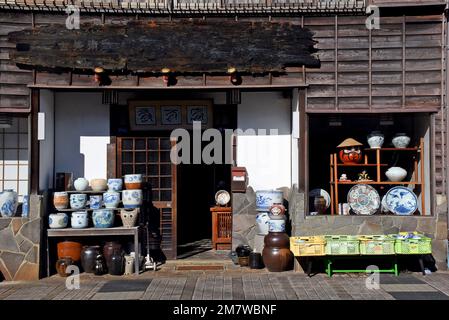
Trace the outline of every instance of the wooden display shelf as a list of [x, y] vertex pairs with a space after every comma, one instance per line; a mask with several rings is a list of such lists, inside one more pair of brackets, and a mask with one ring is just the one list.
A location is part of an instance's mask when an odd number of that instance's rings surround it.
[[[424, 160], [424, 139], [420, 137], [419, 146], [407, 148], [365, 148], [364, 151], [374, 151], [375, 163], [369, 163], [367, 154], [365, 154], [363, 163], [357, 164], [349, 164], [339, 163], [337, 153], [330, 154], [330, 173], [331, 215], [338, 214], [339, 208], [339, 185], [355, 185], [359, 184], [378, 185], [411, 185], [420, 188], [421, 194], [421, 215], [425, 215], [426, 208], [425, 201], [425, 178], [424, 173], [425, 169]], [[417, 153], [418, 155], [413, 154], [413, 173], [410, 179], [413, 181], [402, 181], [398, 182], [388, 181], [383, 181], [381, 168], [389, 165], [381, 163], [382, 153], [385, 152], [396, 151], [412, 151]], [[339, 181], [340, 173], [338, 169], [342, 167], [356, 167], [360, 168], [367, 167], [376, 168], [376, 177], [371, 181]]]
[[103, 208], [95, 209], [88, 208], [76, 209], [55, 209], [59, 212], [69, 212], [86, 211], [102, 210], [106, 209], [107, 210], [113, 210], [118, 211], [122, 209], [128, 209], [126, 208], [109, 208], [101, 207]]

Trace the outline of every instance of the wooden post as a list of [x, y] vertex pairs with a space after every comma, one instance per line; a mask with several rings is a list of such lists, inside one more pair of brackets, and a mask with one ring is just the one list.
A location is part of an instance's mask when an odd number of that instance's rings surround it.
[[422, 211], [421, 215], [425, 215], [426, 214], [425, 201], [425, 183], [424, 164], [424, 145], [423, 138], [420, 138], [420, 147], [419, 145], [420, 153], [420, 157], [421, 177], [421, 199]]
[[334, 186], [335, 192], [335, 211], [338, 215], [338, 177], [338, 173], [337, 169], [338, 165], [337, 158], [337, 154], [335, 153], [333, 154], [334, 160], [334, 174], [335, 188]]
[[330, 158], [330, 183], [331, 207], [331, 215], [334, 215], [334, 183], [336, 183], [336, 182], [333, 177], [333, 157], [331, 153]]
[[377, 175], [377, 182], [380, 182], [381, 180], [381, 170], [380, 170], [381, 168], [380, 163], [381, 159], [380, 154], [380, 148], [376, 149], [376, 159]]
[[29, 150], [30, 168], [29, 176], [30, 190], [30, 194], [39, 194], [39, 152], [38, 129], [38, 114], [40, 106], [39, 105], [40, 94], [38, 89], [33, 89], [31, 92], [31, 100], [30, 131], [30, 146]]

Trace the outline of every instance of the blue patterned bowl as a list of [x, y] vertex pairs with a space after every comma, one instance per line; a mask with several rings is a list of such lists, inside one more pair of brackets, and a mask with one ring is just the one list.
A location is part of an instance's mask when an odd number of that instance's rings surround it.
[[256, 191], [256, 206], [258, 211], [269, 211], [269, 209], [273, 204], [278, 203], [283, 203], [283, 192], [278, 190], [258, 190], [260, 191]]
[[119, 178], [115, 179], [108, 179], [107, 183], [108, 189], [108, 191], [121, 191], [123, 186], [123, 182], [122, 179], [118, 179]]
[[113, 226], [114, 224], [114, 211], [109, 209], [102, 209], [98, 210], [94, 210], [92, 216], [92, 220], [95, 228], [109, 228]]

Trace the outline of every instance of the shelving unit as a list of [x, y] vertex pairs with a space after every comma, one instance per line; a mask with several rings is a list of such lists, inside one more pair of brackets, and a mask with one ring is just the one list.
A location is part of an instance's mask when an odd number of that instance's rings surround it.
[[[339, 210], [339, 185], [351, 185], [362, 184], [387, 186], [390, 185], [412, 185], [416, 188], [421, 188], [421, 215], [425, 215], [425, 190], [424, 167], [424, 142], [423, 138], [420, 138], [419, 147], [403, 148], [365, 148], [363, 163], [357, 164], [344, 164], [338, 162], [338, 154], [334, 153], [330, 155], [330, 179], [331, 201], [331, 215], [338, 214]], [[389, 165], [381, 163], [383, 152], [411, 152], [413, 157], [413, 175], [411, 181], [394, 182], [381, 180], [384, 173], [383, 169]], [[339, 181], [340, 174], [339, 169], [346, 167], [358, 167], [362, 168], [367, 167], [376, 167], [376, 180], [345, 181]], [[375, 155], [376, 163], [369, 163], [368, 156], [370, 153]]]

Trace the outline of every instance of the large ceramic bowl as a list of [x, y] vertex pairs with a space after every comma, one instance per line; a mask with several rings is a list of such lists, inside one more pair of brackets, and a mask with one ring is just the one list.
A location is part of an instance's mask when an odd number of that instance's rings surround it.
[[392, 140], [392, 142], [395, 148], [407, 148], [409, 144], [411, 139], [404, 133], [397, 133]]
[[105, 179], [93, 179], [90, 181], [90, 185], [93, 191], [99, 192], [104, 191], [107, 189], [107, 180]]
[[64, 213], [58, 213], [54, 214], [50, 214], [49, 217], [49, 227], [52, 229], [57, 229], [66, 228], [68, 224], [68, 216]]
[[108, 191], [121, 191], [123, 186], [123, 182], [122, 179], [116, 178], [114, 179], [108, 179], [107, 183], [108, 189]]
[[73, 212], [71, 218], [71, 227], [74, 228], [78, 229], [83, 228], [87, 228], [88, 226], [88, 213], [85, 211], [79, 211], [77, 212]]
[[272, 219], [268, 222], [269, 226], [269, 232], [285, 232], [285, 220], [274, 220]]
[[269, 211], [270, 208], [273, 204], [278, 203], [283, 203], [283, 192], [278, 190], [258, 190], [260, 191], [256, 191], [256, 207], [258, 211]]
[[71, 194], [70, 197], [70, 207], [73, 209], [77, 209], [75, 210], [81, 209], [85, 207], [87, 202], [87, 195], [85, 194]]
[[113, 210], [107, 209], [101, 209], [97, 210], [94, 210], [92, 214], [92, 220], [95, 228], [109, 228], [113, 226], [114, 225], [114, 221], [115, 215]]
[[141, 204], [142, 206], [143, 198], [142, 190], [124, 190], [122, 195], [122, 199], [124, 208], [131, 209], [139, 207]]
[[391, 167], [386, 171], [385, 175], [387, 176], [390, 181], [395, 182], [399, 182], [403, 180], [407, 175], [407, 171], [404, 169], [400, 167]]
[[54, 192], [53, 199], [53, 203], [56, 209], [59, 210], [63, 209], [67, 209], [69, 205], [69, 200], [68, 193], [66, 192]]
[[140, 189], [142, 186], [142, 174], [129, 174], [124, 176], [124, 181], [126, 189], [130, 190], [131, 189]]
[[117, 208], [120, 202], [120, 193], [118, 192], [113, 191], [109, 191], [103, 194], [103, 201], [106, 208]]
[[57, 245], [57, 249], [58, 259], [60, 259], [65, 257], [69, 257], [75, 262], [80, 260], [80, 258], [82, 247], [81, 243], [70, 241], [62, 241], [64, 242], [59, 242]]

